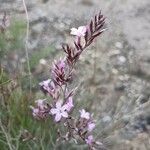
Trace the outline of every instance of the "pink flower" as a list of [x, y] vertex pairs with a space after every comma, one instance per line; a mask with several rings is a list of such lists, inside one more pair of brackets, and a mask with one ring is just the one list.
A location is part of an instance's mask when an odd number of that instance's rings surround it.
[[52, 80], [48, 79], [49, 80], [46, 80], [38, 84], [40, 85], [42, 90], [45, 94], [47, 93], [51, 94], [49, 95], [51, 96], [55, 99], [57, 99], [59, 96], [59, 89]]
[[67, 118], [68, 116], [68, 114], [66, 110], [67, 108], [67, 106], [65, 105], [62, 106], [62, 101], [57, 101], [56, 104], [56, 108], [52, 108], [50, 111], [51, 114], [54, 115], [55, 115], [55, 120], [56, 122], [60, 121], [62, 117]]
[[50, 87], [51, 85], [54, 90], [54, 85], [53, 85], [51, 80], [49, 79], [44, 81], [43, 81], [40, 83], [39, 84], [41, 87], [42, 91], [46, 94], [46, 93], [50, 93], [51, 92], [51, 88]]
[[88, 145], [92, 145], [94, 141], [93, 135], [89, 135], [87, 138], [86, 140], [85, 138], [85, 140]]
[[94, 122], [89, 122], [88, 125], [88, 130], [89, 132], [93, 131], [93, 130], [95, 127], [96, 126]]
[[36, 118], [39, 114], [40, 110], [37, 108], [32, 108], [32, 113], [33, 117], [35, 117]]
[[45, 99], [41, 100], [43, 99], [40, 99], [35, 102], [37, 105], [37, 106], [40, 110], [44, 110], [45, 106]]
[[69, 113], [70, 111], [74, 106], [73, 103], [73, 101], [72, 97], [69, 97], [66, 104], [66, 109]]
[[60, 58], [57, 62], [56, 59], [53, 64], [53, 68], [57, 67], [57, 69], [62, 70], [64, 70], [66, 64], [65, 63], [65, 59]]
[[86, 31], [86, 29], [87, 31], [86, 26], [81, 26], [79, 27], [77, 28], [79, 29], [73, 28], [72, 27], [70, 34], [73, 35], [80, 37], [85, 36]]
[[38, 84], [42, 87], [43, 91], [44, 90], [48, 92], [49, 90], [49, 85], [51, 81], [49, 78], [48, 80], [46, 80]]
[[79, 111], [80, 113], [80, 117], [88, 120], [90, 119], [90, 113], [85, 111], [84, 109], [83, 109]]
[[49, 108], [48, 104], [45, 99], [41, 100], [43, 99], [40, 99], [36, 101], [36, 107], [33, 107], [31, 106], [33, 118], [34, 117], [37, 119], [43, 119], [47, 117], [48, 116]]

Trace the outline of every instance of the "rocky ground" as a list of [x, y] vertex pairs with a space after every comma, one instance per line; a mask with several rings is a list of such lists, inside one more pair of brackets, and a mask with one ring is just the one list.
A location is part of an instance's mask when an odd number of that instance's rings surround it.
[[[100, 133], [99, 137], [103, 140], [110, 149], [119, 150], [150, 150], [150, 78], [150, 16], [149, 18], [150, 10], [150, 1], [148, 0], [98, 0], [26, 0], [29, 14], [30, 26], [30, 33], [29, 48], [31, 52], [38, 47], [40, 47], [51, 44], [59, 51], [61, 42], [69, 42], [72, 38], [68, 38], [71, 27], [77, 27], [86, 23], [94, 14], [100, 10], [102, 10], [103, 14], [107, 17], [107, 25], [108, 29], [99, 40], [95, 42], [96, 46], [91, 47], [84, 55], [81, 59], [79, 67], [79, 71], [82, 93], [81, 99], [85, 99], [86, 95], [88, 100], [93, 102], [88, 105], [92, 105], [92, 109], [97, 111], [97, 117], [100, 123], [99, 128]], [[9, 0], [1, 0], [0, 12], [7, 11], [11, 16], [16, 15], [18, 18], [25, 17], [24, 10], [21, 0], [14, 0], [14, 3]], [[87, 69], [82, 70], [83, 67]]]

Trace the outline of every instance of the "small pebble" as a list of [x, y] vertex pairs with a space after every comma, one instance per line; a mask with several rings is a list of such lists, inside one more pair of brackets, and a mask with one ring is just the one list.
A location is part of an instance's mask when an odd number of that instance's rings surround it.
[[117, 59], [121, 62], [119, 63], [125, 63], [126, 62], [126, 58], [123, 56], [121, 56]]
[[113, 119], [109, 116], [104, 116], [102, 119], [103, 122], [108, 123]]
[[115, 45], [116, 48], [122, 49], [123, 47], [122, 43], [120, 42], [116, 42]]
[[39, 62], [41, 65], [46, 65], [47, 63], [48, 62], [44, 59], [40, 59]]

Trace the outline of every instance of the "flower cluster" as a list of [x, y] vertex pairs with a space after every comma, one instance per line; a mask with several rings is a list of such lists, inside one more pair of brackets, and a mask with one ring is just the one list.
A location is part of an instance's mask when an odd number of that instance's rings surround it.
[[53, 118], [56, 123], [63, 123], [63, 125], [67, 128], [67, 132], [65, 136], [62, 137], [66, 139], [66, 140], [73, 139], [76, 141], [80, 140], [79, 139], [83, 141], [88, 145], [90, 149], [94, 149], [95, 146], [97, 142], [95, 140], [93, 134], [92, 136], [92, 132], [96, 125], [94, 120], [92, 119], [92, 115], [84, 109], [78, 111], [80, 115], [76, 118], [73, 117], [72, 112], [75, 106], [74, 94], [76, 89], [74, 89], [70, 90], [69, 85], [70, 81], [73, 77], [73, 72], [75, 68], [74, 67], [76, 63], [84, 49], [90, 45], [96, 37], [98, 37], [104, 30], [105, 23], [105, 19], [101, 12], [99, 14], [95, 15], [94, 19], [91, 20], [89, 24], [85, 26], [81, 26], [78, 28], [72, 28], [70, 34], [75, 36], [74, 46], [70, 46], [69, 44], [64, 44], [62, 45], [62, 49], [65, 53], [65, 57], [58, 60], [57, 61], [55, 60], [52, 66], [51, 71], [51, 79], [49, 79], [40, 83], [41, 90], [46, 94], [50, 96], [52, 100], [49, 102], [45, 100], [40, 100], [36, 101], [36, 106], [32, 108], [32, 112], [34, 117], [38, 119], [44, 119], [50, 116]]
[[56, 61], [53, 63], [52, 74], [52, 78], [55, 83], [60, 86], [64, 85], [66, 83], [70, 80], [71, 76], [71, 72], [69, 71], [69, 67], [67, 63], [66, 64], [65, 59], [61, 59], [60, 57], [60, 60]]

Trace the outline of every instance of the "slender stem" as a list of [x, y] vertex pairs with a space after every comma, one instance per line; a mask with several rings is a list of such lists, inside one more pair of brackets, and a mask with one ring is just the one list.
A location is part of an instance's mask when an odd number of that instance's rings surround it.
[[97, 42], [95, 42], [96, 44], [96, 46], [94, 50], [94, 58], [93, 71], [93, 80], [94, 82], [96, 73], [97, 61]]
[[26, 4], [25, 1], [26, 0], [22, 0], [25, 12], [26, 16], [26, 35], [25, 46], [25, 50], [27, 63], [29, 78], [29, 84], [30, 88], [29, 86], [30, 90], [30, 95], [31, 93], [32, 84], [31, 79], [31, 72], [29, 59], [28, 48], [27, 43], [28, 45], [29, 35], [29, 17]]

